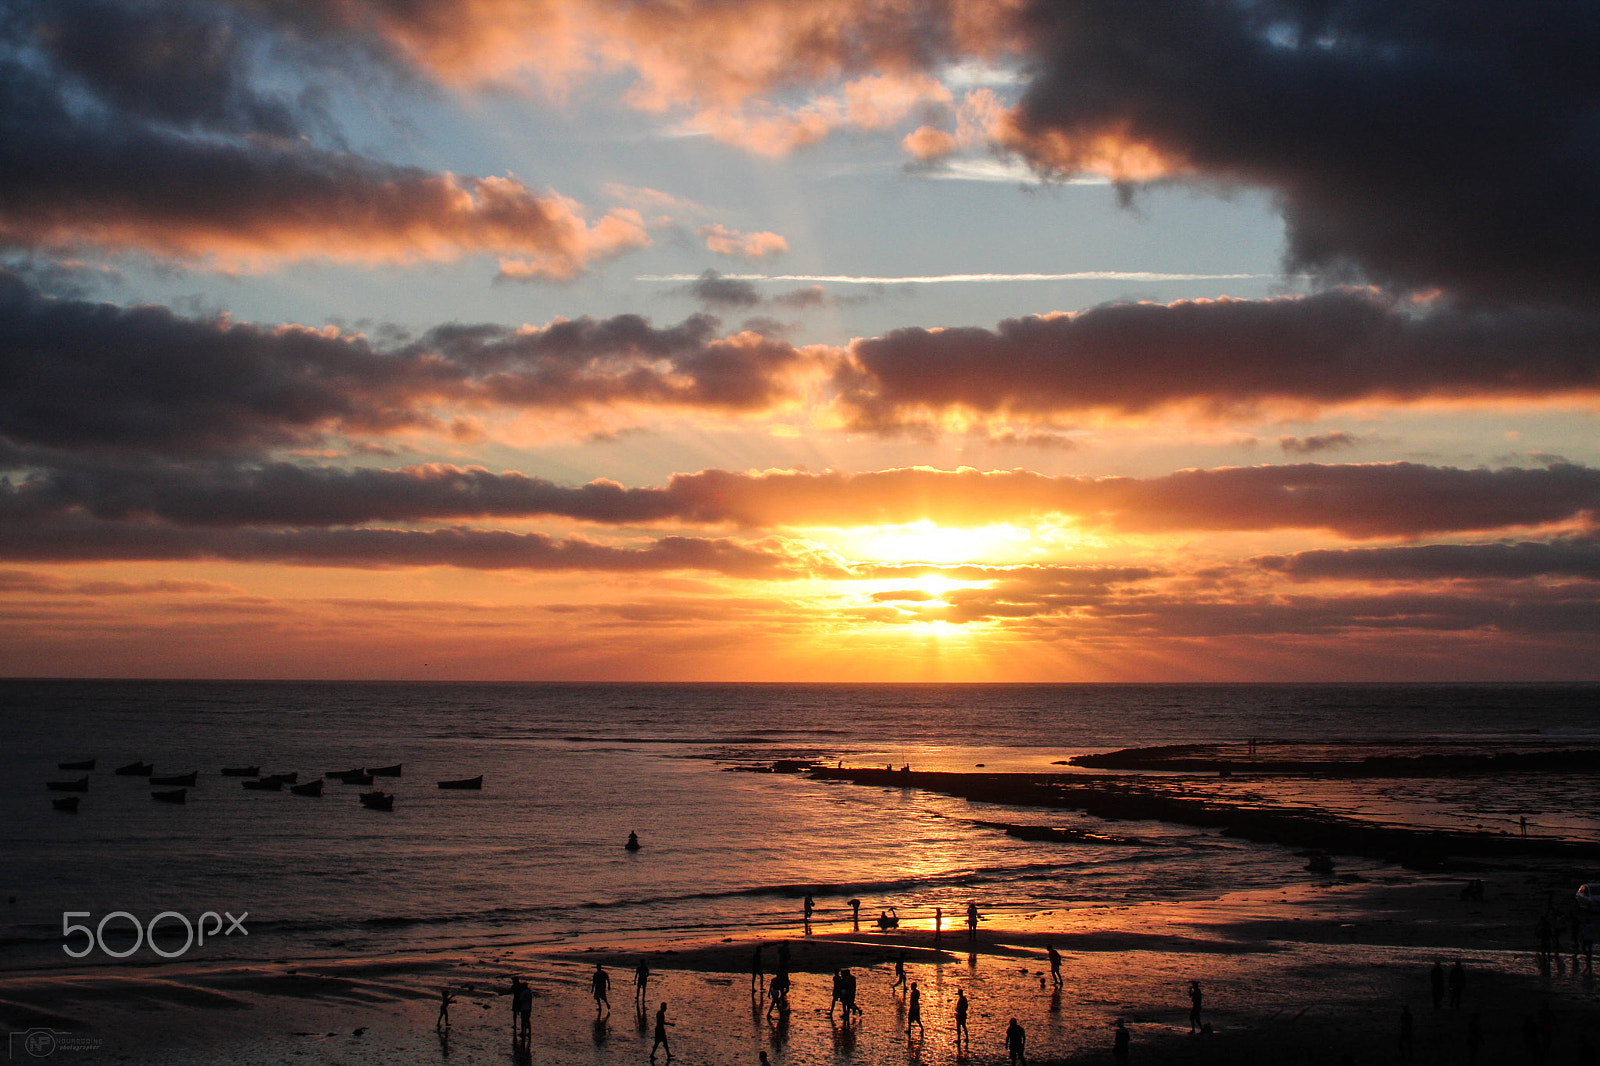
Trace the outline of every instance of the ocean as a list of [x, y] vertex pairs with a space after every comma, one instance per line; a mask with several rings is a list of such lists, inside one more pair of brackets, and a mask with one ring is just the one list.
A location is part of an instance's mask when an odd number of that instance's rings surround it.
[[[1201, 896], [1266, 883], [1303, 864], [1285, 851], [1180, 826], [1117, 825], [1140, 843], [1045, 845], [1014, 839], [982, 822], [1027, 821], [1107, 832], [1106, 824], [1068, 812], [1009, 811], [916, 791], [815, 781], [796, 775], [738, 771], [784, 759], [936, 770], [1070, 773], [1060, 762], [1076, 754], [1155, 744], [1260, 742], [1284, 751], [1400, 752], [1600, 747], [1599, 687], [1546, 685], [659, 685], [1, 681], [0, 815], [5, 839], [0, 942], [8, 971], [73, 965], [158, 966], [166, 955], [194, 961], [380, 958], [599, 944], [686, 942], [796, 926], [804, 893], [833, 921], [855, 897], [866, 920], [892, 906], [907, 925], [931, 925], [937, 907], [948, 924], [974, 898], [991, 914], [1022, 914], [1109, 901]], [[1592, 840], [1600, 833], [1594, 776], [1508, 775], [1480, 780], [1231, 785], [1245, 801], [1313, 804], [1392, 823], [1514, 830], [1525, 816], [1537, 833]], [[404, 776], [378, 782], [397, 796], [392, 813], [361, 808], [353, 787], [329, 781], [321, 798], [246, 790], [219, 769], [237, 764], [302, 775], [401, 762]], [[159, 773], [201, 772], [184, 806], [152, 802], [144, 779], [113, 776], [113, 766], [149, 760]], [[57, 762], [96, 758], [78, 814], [53, 811], [45, 782], [80, 777]], [[238, 930], [189, 945], [185, 930], [208, 912], [242, 918]], [[481, 775], [482, 792], [438, 790], [436, 780]], [[63, 936], [64, 921], [100, 930]], [[643, 842], [637, 853], [622, 848], [630, 830]]]

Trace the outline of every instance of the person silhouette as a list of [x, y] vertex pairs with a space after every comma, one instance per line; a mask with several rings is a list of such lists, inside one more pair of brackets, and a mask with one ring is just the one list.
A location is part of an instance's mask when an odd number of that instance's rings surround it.
[[519, 976], [513, 976], [511, 980], [511, 991], [510, 1002], [513, 1015], [512, 1020], [514, 1033], [519, 1025], [520, 1015], [521, 991], [524, 986]]
[[662, 1002], [655, 1016], [654, 1041], [649, 1058], [654, 1061], [657, 1049], [666, 1048], [666, 1061], [671, 1061], [672, 1055], [666, 1029], [675, 1025], [666, 1020], [667, 1003]]
[[610, 980], [602, 965], [597, 964], [595, 972], [591, 978], [591, 993], [595, 1003], [597, 1016], [601, 1013], [602, 1007], [609, 1013], [610, 1007], [608, 997], [608, 992]]
[[895, 974], [895, 978], [891, 986], [893, 988], [903, 988], [906, 986], [907, 978], [905, 967], [905, 952], [900, 952], [896, 960], [894, 970]]
[[977, 928], [980, 918], [979, 912], [975, 901], [968, 903], [966, 911], [966, 920], [969, 933], [969, 940], [975, 941], [977, 938]]
[[436, 1018], [436, 1030], [450, 1028], [449, 1009], [455, 995], [447, 988], [440, 991], [440, 1002], [438, 1014]]
[[629, 851], [635, 851], [640, 850], [641, 846], [636, 831], [630, 831], [624, 848]]
[[859, 930], [859, 913], [861, 905], [861, 901], [857, 898], [852, 898], [846, 902], [852, 908], [852, 920], [855, 928]]
[[759, 988], [764, 995], [766, 983], [762, 958], [763, 945], [758, 943], [754, 950], [751, 966], [751, 991], [754, 996]]
[[1129, 1060], [1130, 1046], [1130, 1035], [1122, 1018], [1117, 1018], [1115, 1024], [1115, 1030], [1113, 1050], [1113, 1059], [1117, 1066], [1126, 1066]]
[[1202, 1003], [1202, 993], [1198, 980], [1191, 980], [1188, 992], [1191, 1003], [1189, 1018], [1191, 1027], [1190, 1032], [1191, 1034], [1201, 1031], [1202, 1025], [1201, 1017]]
[[514, 995], [513, 1013], [518, 1019], [518, 1033], [526, 1041], [530, 1034], [531, 1028], [531, 1013], [534, 995], [530, 984], [523, 983]]
[[847, 968], [841, 971], [841, 995], [844, 1013], [847, 1021], [851, 1014], [860, 1015], [864, 1013], [857, 1003], [856, 997], [857, 991], [857, 981], [852, 971]]
[[808, 892], [803, 899], [804, 924], [809, 927], [815, 906], [813, 896]]
[[788, 1011], [787, 998], [791, 983], [788, 971], [780, 969], [774, 975], [768, 986], [769, 1004], [765, 1016], [770, 1019], [774, 1011], [778, 1012], [781, 1019]]
[[1052, 942], [1046, 945], [1052, 980], [1055, 987], [1060, 988], [1062, 984], [1061, 969], [1062, 959]]
[[936, 945], [942, 942], [942, 907], [936, 907], [934, 925], [934, 939]]
[[958, 995], [955, 1007], [956, 1041], [959, 1050], [964, 1038], [970, 1047], [970, 1033], [968, 1029], [968, 1017], [970, 1004], [964, 990], [958, 990]]
[[1463, 1000], [1466, 981], [1466, 975], [1461, 962], [1458, 958], [1453, 963], [1448, 976], [1449, 996], [1450, 1008], [1455, 1011], [1461, 1008]]
[[906, 1029], [908, 1036], [914, 1024], [917, 1028], [921, 1037], [925, 1033], [921, 1015], [921, 1004], [920, 991], [916, 983], [912, 982], [910, 986]]
[[[832, 984], [828, 1016], [832, 1018], [835, 1007], [844, 997], [844, 971], [841, 969], [834, 972], [832, 979]], [[847, 1021], [850, 1014], [847, 1007], [845, 1014]]]
[[646, 997], [646, 992], [650, 971], [645, 959], [641, 958], [636, 966], [635, 975], [635, 982], [636, 1000], [642, 1002]]
[[1026, 1037], [1024, 1029], [1013, 1016], [1009, 1022], [1005, 1037], [1005, 1044], [1009, 1056], [1008, 1061], [1012, 1064], [1025, 1064], [1025, 1045]]

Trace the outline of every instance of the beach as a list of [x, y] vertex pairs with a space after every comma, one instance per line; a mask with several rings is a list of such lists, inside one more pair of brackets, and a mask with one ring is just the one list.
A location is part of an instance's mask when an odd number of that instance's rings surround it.
[[[67, 683], [11, 691], [24, 707], [0, 784], [9, 833], [0, 1020], [15, 1041], [54, 1041], [56, 1060], [209, 1066], [214, 1063], [640, 1063], [649, 1055], [655, 1010], [666, 1001], [674, 1059], [689, 1064], [821, 1063], [1004, 1062], [1003, 1032], [1013, 1016], [1027, 1032], [1029, 1062], [1109, 1063], [1116, 1019], [1125, 1020], [1135, 1062], [1399, 1062], [1400, 1010], [1411, 1008], [1417, 1061], [1465, 1061], [1468, 1020], [1477, 1014], [1481, 1062], [1522, 1062], [1528, 1018], [1558, 1063], [1599, 1042], [1595, 983], [1572, 969], [1570, 942], [1540, 969], [1535, 924], [1598, 870], [1587, 692], [1471, 689], [728, 686], [417, 686]], [[403, 764], [393, 812], [367, 811], [333, 779], [317, 799], [243, 789], [217, 767], [255, 763], [318, 777], [333, 767]], [[241, 932], [183, 946], [179, 919], [163, 919], [160, 945], [136, 943], [128, 923], [209, 911], [241, 916]], [[134, 758], [200, 775], [184, 806], [150, 803], [146, 782], [106, 770]], [[41, 781], [88, 754], [101, 755], [78, 814], [51, 812]], [[750, 993], [751, 956], [760, 944], [768, 977], [787, 943], [795, 982], [786, 1017]], [[1435, 960], [1465, 969], [1464, 1005], [1433, 1010], [1428, 973]], [[859, 977], [860, 1019], [828, 1018], [830, 973], [845, 966]], [[96, 926], [117, 911], [92, 955], [69, 959], [63, 919]], [[511, 1040], [511, 977], [535, 990], [529, 1041]], [[907, 992], [891, 987], [899, 954], [921, 998], [924, 1029], [907, 1040]], [[957, 1059], [952, 1010], [958, 991], [971, 1000], [971, 1046]], [[597, 963], [611, 973], [610, 1009], [597, 1020], [588, 985]], [[1189, 982], [1201, 982], [1206, 1033], [1189, 1034]], [[652, 970], [642, 1018], [634, 1003], [633, 972], [641, 958]], [[480, 774], [483, 791], [438, 790], [434, 782]], [[434, 1029], [442, 989], [455, 996], [447, 1035]], [[973, 942], [960, 922], [970, 900], [983, 915]], [[1049, 979], [1049, 946], [1063, 957], [1061, 989]], [[892, 907], [900, 925], [880, 932], [874, 919]], [[808, 932], [801, 920], [804, 895], [818, 907]]]

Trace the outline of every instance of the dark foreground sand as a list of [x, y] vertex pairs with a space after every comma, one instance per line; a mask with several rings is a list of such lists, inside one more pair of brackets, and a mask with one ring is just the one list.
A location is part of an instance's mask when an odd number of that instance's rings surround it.
[[[650, 1051], [649, 1017], [634, 1008], [632, 969], [641, 955], [650, 961], [649, 1016], [663, 999], [669, 1006], [675, 1063], [754, 1064], [763, 1049], [775, 1066], [830, 1063], [1004, 1063], [1003, 1031], [1012, 1016], [1026, 1028], [1033, 1062], [1111, 1063], [1112, 1022], [1127, 1019], [1135, 1063], [1374, 1063], [1403, 1061], [1397, 1039], [1402, 1005], [1415, 1015], [1415, 1062], [1466, 1063], [1468, 1017], [1480, 1016], [1480, 1063], [1536, 1062], [1523, 1040], [1525, 1020], [1533, 1016], [1546, 1063], [1590, 1063], [1600, 1042], [1600, 997], [1594, 981], [1561, 967], [1536, 965], [1531, 929], [1551, 892], [1570, 892], [1573, 871], [1509, 862], [1473, 872], [1487, 882], [1484, 902], [1460, 901], [1461, 877], [1370, 865], [1353, 881], [1294, 884], [1209, 900], [1069, 908], [985, 922], [975, 943], [949, 930], [937, 942], [923, 915], [892, 934], [853, 929], [835, 900], [818, 900], [831, 920], [789, 932], [796, 985], [788, 1018], [772, 1017], [749, 993], [750, 954], [760, 941], [770, 971], [779, 936], [663, 943], [583, 942], [557, 953], [529, 948], [495, 955], [218, 966], [168, 965], [7, 974], [0, 978], [0, 1018], [13, 1033], [47, 1027], [59, 1041], [51, 1061], [153, 1063], [641, 1063]], [[1463, 1009], [1432, 1009], [1427, 971], [1434, 959], [1464, 961], [1469, 977]], [[857, 972], [864, 1017], [848, 1026], [828, 1017], [829, 973], [842, 965]], [[507, 990], [511, 973], [522, 973], [537, 990], [530, 1047], [513, 1046]], [[925, 1032], [906, 1038], [905, 997], [891, 988], [892, 962], [901, 951], [922, 995]], [[972, 999], [972, 1050], [957, 1056], [951, 1014], [958, 989]], [[613, 1010], [597, 1023], [587, 984], [597, 961], [611, 970]], [[1187, 983], [1201, 980], [1211, 1034], [1189, 1036]], [[439, 988], [457, 992], [448, 1039], [433, 1031]], [[1050, 942], [1065, 956], [1063, 989], [1050, 989], [1044, 948]], [[9, 1061], [30, 1061], [16, 1038]]]

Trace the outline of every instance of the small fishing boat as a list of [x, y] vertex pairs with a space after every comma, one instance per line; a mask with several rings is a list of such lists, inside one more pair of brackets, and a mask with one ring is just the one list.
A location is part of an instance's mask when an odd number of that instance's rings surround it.
[[255, 778], [260, 776], [260, 765], [255, 766], [239, 767], [224, 767], [221, 771], [222, 776], [235, 777], [244, 777]]
[[55, 810], [73, 813], [79, 812], [80, 797], [75, 796], [52, 799], [52, 805]]
[[287, 773], [279, 773], [267, 775], [261, 775], [261, 780], [274, 780], [285, 785], [295, 785], [298, 781], [298, 772], [291, 772]]
[[254, 780], [245, 780], [241, 782], [243, 789], [262, 791], [283, 791], [283, 782], [273, 778], [262, 778]]
[[898, 928], [899, 920], [894, 907], [890, 907], [880, 913], [880, 917], [876, 920], [876, 924], [882, 932], [890, 929]]
[[317, 779], [303, 784], [295, 784], [290, 786], [290, 791], [297, 795], [315, 797], [321, 797], [323, 785], [323, 779]]
[[194, 771], [187, 774], [164, 776], [150, 776], [149, 783], [153, 786], [194, 786], [197, 781], [198, 772]]
[[636, 832], [630, 831], [626, 842], [624, 846], [626, 850], [631, 852], [640, 850], [641, 846]]
[[152, 799], [157, 801], [178, 804], [186, 803], [187, 788], [179, 788], [168, 791], [153, 791], [151, 795]]
[[457, 790], [481, 790], [483, 781], [483, 774], [472, 778], [449, 780], [439, 780], [436, 786], [440, 789]]
[[87, 760], [58, 763], [58, 770], [75, 771], [92, 771], [95, 767], [96, 759], [92, 758]]
[[121, 776], [132, 776], [149, 777], [153, 772], [154, 768], [153, 764], [137, 761], [114, 769], [114, 774]]
[[89, 778], [85, 777], [71, 781], [55, 781], [47, 782], [47, 788], [54, 791], [69, 792], [87, 792]]
[[386, 793], [381, 790], [373, 790], [375, 791], [359, 793], [359, 798], [362, 806], [371, 809], [387, 811], [392, 810], [395, 798], [393, 794]]
[[366, 773], [374, 776], [397, 777], [402, 776], [402, 764], [398, 763], [390, 766], [371, 768], [366, 768]]

